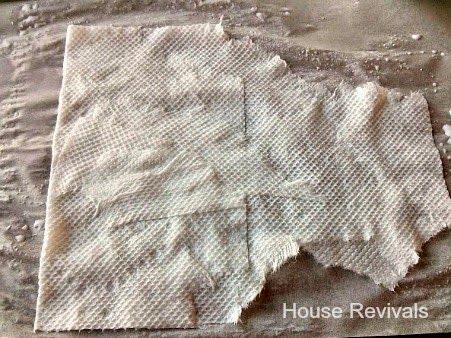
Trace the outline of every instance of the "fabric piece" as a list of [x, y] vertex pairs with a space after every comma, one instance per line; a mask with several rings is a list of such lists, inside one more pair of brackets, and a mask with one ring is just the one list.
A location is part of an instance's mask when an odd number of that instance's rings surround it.
[[338, 265], [370, 277], [391, 289], [418, 260], [420, 245], [451, 223], [451, 204], [443, 178], [440, 157], [433, 143], [427, 103], [420, 93], [404, 97], [370, 82], [356, 88], [342, 84], [332, 92], [323, 85], [309, 83], [290, 73], [284, 61], [253, 44], [249, 39], [233, 40], [226, 35], [219, 24], [161, 28], [70, 26], [67, 34], [64, 72], [53, 151], [35, 330], [197, 327], [202, 324], [236, 322], [243, 308], [261, 291], [267, 274], [304, 248], [325, 265]]

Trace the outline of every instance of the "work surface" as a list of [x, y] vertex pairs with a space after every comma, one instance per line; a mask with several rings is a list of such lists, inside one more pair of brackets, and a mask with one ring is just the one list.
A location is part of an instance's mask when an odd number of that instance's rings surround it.
[[[51, 156], [51, 139], [55, 122], [61, 78], [66, 28], [69, 23], [155, 26], [188, 24], [205, 22], [218, 23], [221, 17], [225, 30], [235, 37], [249, 36], [257, 43], [281, 56], [293, 71], [312, 81], [326, 81], [331, 87], [342, 81], [357, 84], [374, 81], [407, 94], [413, 91], [421, 91], [429, 102], [436, 143], [442, 157], [445, 177], [450, 188], [449, 161], [450, 147], [441, 127], [451, 121], [450, 64], [451, 4], [435, 2], [340, 1], [277, 1], [265, 2], [235, 1], [189, 1], [174, 5], [171, 1], [138, 2], [132, 1], [44, 1], [36, 3], [0, 3], [0, 108], [1, 120], [0, 177], [1, 181], [0, 200], [0, 336], [31, 336], [37, 293], [37, 273], [44, 229], [40, 221], [45, 218], [45, 204]], [[420, 261], [393, 292], [376, 285], [370, 279], [339, 268], [326, 268], [317, 263], [307, 254], [301, 253], [268, 278], [262, 293], [243, 313], [240, 324], [205, 327], [182, 332], [189, 336], [216, 336], [297, 334], [311, 336], [388, 334], [450, 331], [450, 232], [444, 232], [424, 246]], [[283, 319], [283, 303], [290, 304], [294, 302], [301, 306], [337, 306], [348, 308], [351, 302], [372, 306], [411, 306], [415, 303], [429, 307], [429, 319]], [[94, 332], [94, 334], [109, 336], [180, 336], [182, 330], [167, 330], [161, 331]], [[71, 336], [79, 333], [40, 333], [41, 336]], [[411, 34], [422, 34], [421, 40], [412, 39]]]

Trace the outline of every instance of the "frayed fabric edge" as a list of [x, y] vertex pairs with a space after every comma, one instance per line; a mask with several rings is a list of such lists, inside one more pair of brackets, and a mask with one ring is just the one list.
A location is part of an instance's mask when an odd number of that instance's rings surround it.
[[[283, 253], [274, 257], [272, 261], [270, 262], [271, 268], [266, 271], [264, 279], [260, 284], [256, 292], [244, 300], [243, 304], [237, 304], [236, 308], [228, 316], [225, 323], [232, 323], [236, 325], [240, 323], [240, 318], [243, 312], [252, 305], [252, 303], [260, 294], [265, 286], [268, 275], [277, 272], [289, 259], [297, 256], [303, 251], [308, 253], [308, 250], [294, 241], [290, 241], [282, 250]], [[424, 241], [420, 247], [414, 249], [409, 263], [403, 269], [399, 271], [398, 278], [392, 284], [387, 285], [380, 281], [375, 280], [363, 272], [359, 272], [352, 269], [344, 267], [340, 264], [328, 264], [320, 261], [312, 254], [316, 262], [317, 262], [326, 268], [331, 267], [337, 267], [354, 273], [360, 276], [371, 279], [375, 284], [387, 288], [389, 291], [394, 292], [399, 283], [421, 259], [419, 253], [422, 253], [422, 248], [435, 238], [437, 236], [450, 228], [450, 226], [444, 225], [441, 229]]]

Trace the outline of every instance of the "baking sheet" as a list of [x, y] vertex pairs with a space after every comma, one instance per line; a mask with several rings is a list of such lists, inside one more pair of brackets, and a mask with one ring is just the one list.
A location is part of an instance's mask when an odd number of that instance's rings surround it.
[[[405, 93], [419, 90], [425, 95], [430, 105], [435, 140], [442, 156], [446, 181], [450, 188], [449, 157], [451, 149], [441, 128], [444, 123], [451, 123], [450, 64], [451, 5], [440, 1], [403, 2], [367, 1], [271, 1], [259, 2], [245, 1], [188, 1], [175, 4], [171, 1], [52, 1], [0, 3], [0, 180], [0, 335], [5, 336], [31, 336], [37, 293], [37, 276], [43, 229], [38, 220], [43, 220], [51, 156], [51, 138], [56, 118], [56, 109], [62, 74], [65, 30], [69, 23], [155, 26], [189, 24], [204, 22], [218, 23], [221, 18], [225, 28], [234, 37], [251, 36], [254, 41], [279, 54], [287, 61], [291, 69], [312, 81], [325, 80], [332, 86], [344, 80], [356, 84], [375, 80], [388, 87], [398, 88]], [[376, 285], [369, 279], [339, 268], [324, 268], [306, 253], [301, 253], [269, 277], [262, 294], [244, 311], [239, 325], [221, 325], [192, 330], [137, 331], [109, 333], [95, 332], [96, 335], [141, 336], [179, 336], [182, 332], [188, 336], [215, 336], [295, 334], [313, 336], [387, 334], [450, 331], [450, 233], [445, 231], [425, 245], [420, 262], [392, 293]], [[367, 306], [409, 306], [416, 302], [429, 308], [428, 320], [360, 319], [283, 319], [283, 303], [294, 303], [304, 306], [336, 306], [347, 307], [350, 302], [359, 302]], [[69, 336], [75, 333], [46, 333], [42, 336]], [[410, 38], [415, 32], [423, 35], [419, 41]], [[25, 235], [25, 242], [17, 242], [16, 235]]]

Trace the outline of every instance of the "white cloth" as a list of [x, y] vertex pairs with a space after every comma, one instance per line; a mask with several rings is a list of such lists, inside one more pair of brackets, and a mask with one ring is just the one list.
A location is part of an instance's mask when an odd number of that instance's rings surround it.
[[426, 101], [419, 93], [404, 98], [371, 82], [354, 89], [343, 84], [330, 93], [323, 85], [309, 83], [290, 73], [284, 61], [254, 45], [249, 39], [233, 40], [224, 33], [221, 26], [206, 24], [180, 27], [164, 27], [156, 29], [70, 26], [67, 34], [64, 74], [54, 141], [44, 244], [41, 258], [39, 292], [35, 329], [43, 330], [193, 327], [208, 323], [236, 322], [242, 310], [261, 290], [267, 273], [277, 268], [302, 247], [326, 265], [338, 265], [370, 277], [376, 282], [392, 288], [418, 260], [417, 251], [425, 241], [451, 223], [450, 200], [443, 178], [439, 154], [434, 146]]

